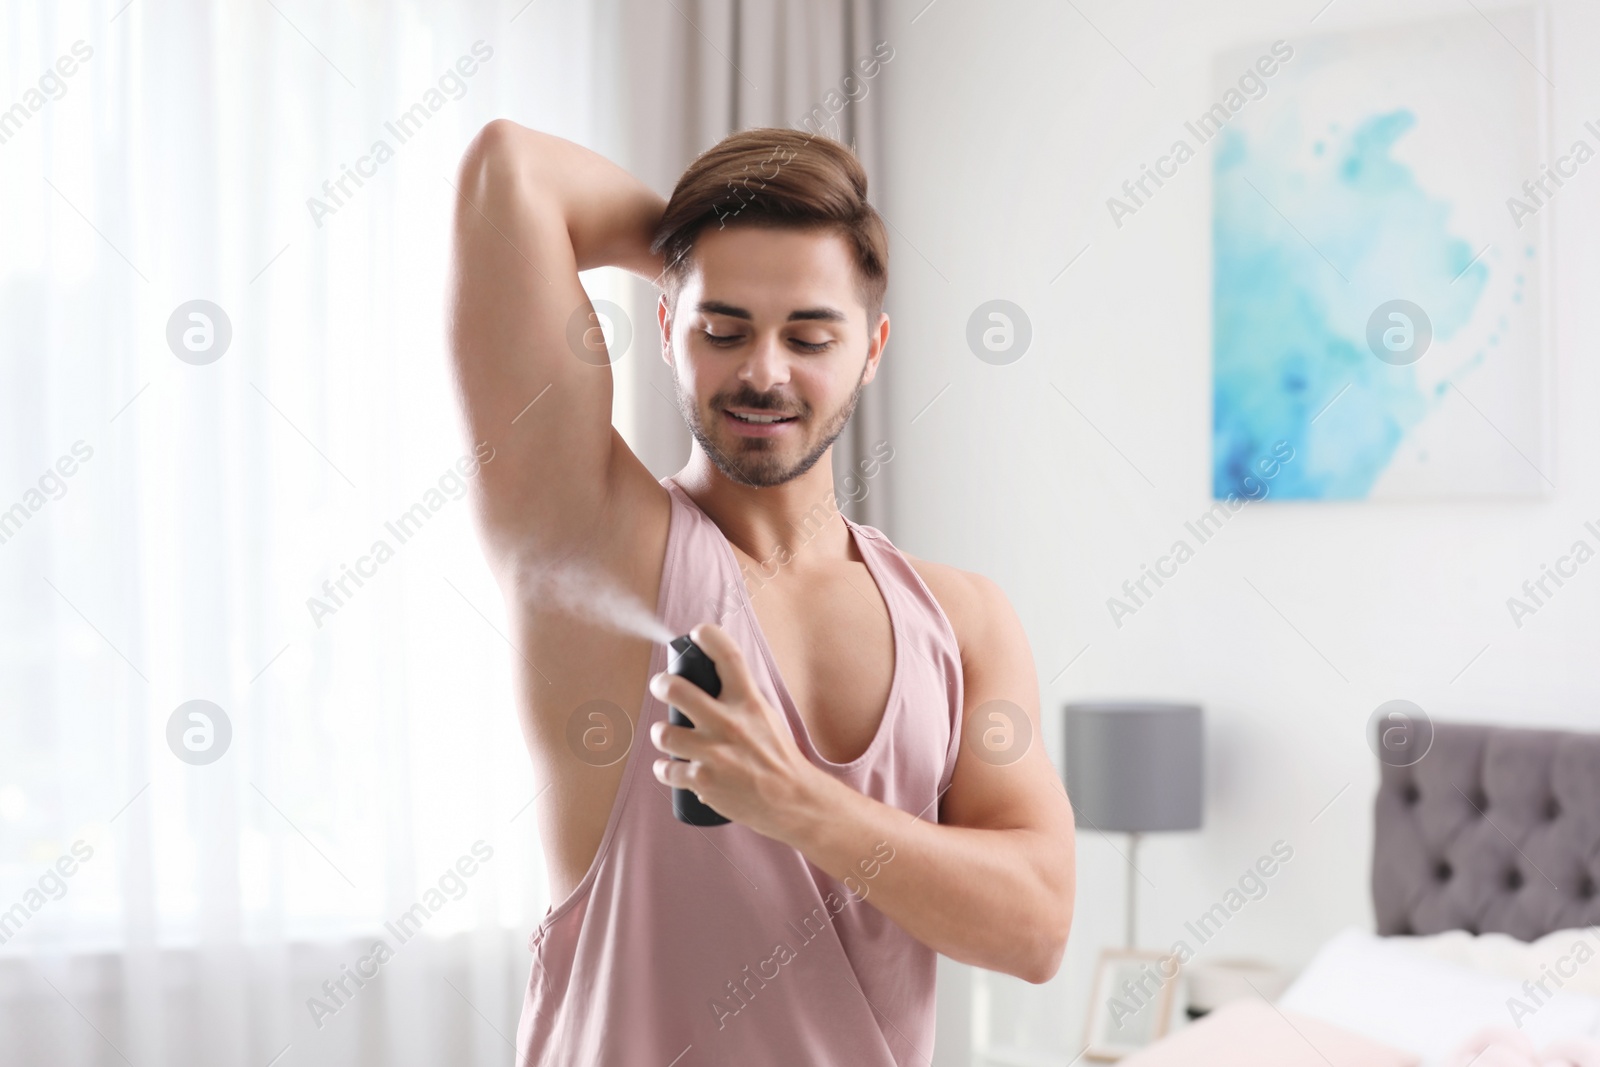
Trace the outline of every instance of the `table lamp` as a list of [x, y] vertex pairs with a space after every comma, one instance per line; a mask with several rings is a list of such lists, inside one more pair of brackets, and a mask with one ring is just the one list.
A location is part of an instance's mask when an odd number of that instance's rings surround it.
[[1136, 854], [1142, 833], [1193, 830], [1202, 826], [1203, 766], [1202, 708], [1195, 704], [1120, 701], [1068, 704], [1065, 708], [1065, 781], [1078, 826], [1129, 834], [1125, 932], [1128, 949], [1136, 946]]

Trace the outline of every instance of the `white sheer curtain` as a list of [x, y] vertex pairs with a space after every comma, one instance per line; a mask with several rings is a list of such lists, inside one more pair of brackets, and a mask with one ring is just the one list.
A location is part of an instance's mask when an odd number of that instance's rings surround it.
[[525, 937], [548, 903], [530, 806], [538, 791], [515, 723], [503, 606], [476, 544], [465, 489], [474, 461], [456, 415], [441, 326], [454, 163], [474, 130], [499, 114], [589, 142], [595, 44], [589, 4], [533, 1], [329, 5], [306, 0], [100, 2], [0, 6], [0, 441], [0, 1064], [245, 1065], [507, 1063], [529, 962]]

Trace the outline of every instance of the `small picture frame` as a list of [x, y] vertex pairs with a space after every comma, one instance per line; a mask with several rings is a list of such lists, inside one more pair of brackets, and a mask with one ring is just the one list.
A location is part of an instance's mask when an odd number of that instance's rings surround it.
[[1166, 1036], [1172, 1024], [1181, 976], [1180, 959], [1156, 951], [1118, 949], [1103, 949], [1096, 966], [1086, 1024], [1084, 1057], [1099, 1061], [1116, 1061]]

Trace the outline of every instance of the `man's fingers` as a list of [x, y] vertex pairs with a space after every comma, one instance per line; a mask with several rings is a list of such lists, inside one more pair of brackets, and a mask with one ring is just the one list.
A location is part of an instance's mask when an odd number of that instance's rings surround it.
[[653, 764], [653, 771], [659, 782], [670, 787], [694, 790], [696, 783], [693, 777], [695, 769], [699, 767], [698, 763], [680, 761], [668, 759], [656, 759]]
[[698, 686], [684, 678], [663, 673], [654, 677], [650, 684], [651, 693], [663, 702], [684, 712], [697, 727], [716, 730], [726, 721], [727, 717], [723, 706]]
[[712, 659], [723, 687], [718, 699], [729, 702], [737, 702], [755, 695], [756, 691], [743, 652], [731, 636], [717, 624], [708, 623], [695, 626], [691, 631], [691, 639]]
[[697, 729], [675, 726], [659, 720], [651, 726], [651, 741], [661, 752], [687, 760], [705, 760], [714, 743], [712, 739], [701, 734]]

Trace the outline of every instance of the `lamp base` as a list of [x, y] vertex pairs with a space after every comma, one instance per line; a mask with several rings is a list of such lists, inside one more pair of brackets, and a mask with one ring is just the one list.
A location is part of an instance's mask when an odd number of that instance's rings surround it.
[[1137, 899], [1136, 895], [1137, 879], [1140, 875], [1136, 863], [1136, 856], [1141, 837], [1138, 831], [1129, 832], [1128, 871], [1126, 887], [1125, 916], [1125, 947], [1133, 950], [1136, 946]]

